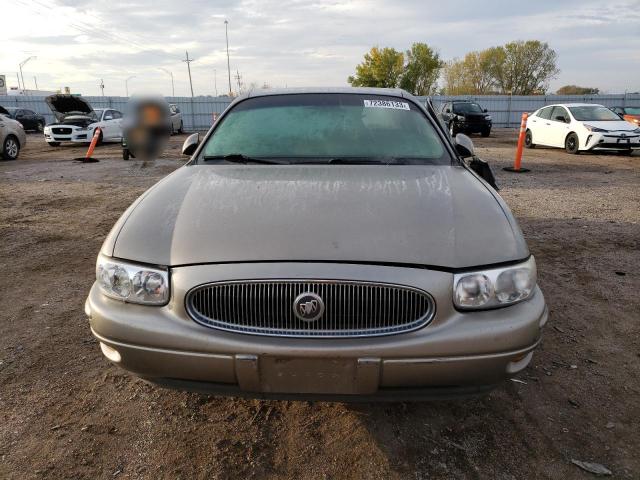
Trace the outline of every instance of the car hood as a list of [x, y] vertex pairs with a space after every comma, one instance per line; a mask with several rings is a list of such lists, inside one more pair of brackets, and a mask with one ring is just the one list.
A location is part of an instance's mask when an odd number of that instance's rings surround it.
[[285, 166], [195, 165], [182, 167], [147, 191], [120, 219], [105, 242], [102, 253], [134, 261], [171, 266], [206, 263], [258, 261], [334, 261], [338, 262], [412, 264], [457, 268], [497, 263], [527, 258], [528, 250], [518, 227], [500, 197], [462, 166]]
[[598, 128], [610, 131], [633, 131], [638, 127], [624, 120], [614, 121], [583, 121], [582, 123]]
[[93, 109], [89, 103], [85, 99], [78, 95], [62, 94], [48, 96], [45, 100], [55, 117], [60, 122], [72, 115], [76, 116], [78, 115], [87, 117], [91, 117], [95, 116]]

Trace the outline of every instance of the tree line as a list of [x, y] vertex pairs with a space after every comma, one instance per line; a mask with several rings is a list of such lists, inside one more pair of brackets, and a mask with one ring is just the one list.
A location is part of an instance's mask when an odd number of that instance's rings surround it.
[[[348, 82], [354, 86], [393, 88], [398, 87], [420, 96], [436, 94], [457, 95], [505, 94], [520, 95], [546, 94], [550, 82], [560, 71], [557, 66], [558, 55], [547, 43], [536, 40], [510, 42], [504, 45], [467, 53], [463, 58], [445, 62], [440, 56], [436, 49], [424, 43], [414, 43], [409, 50], [404, 52], [388, 47], [374, 47], [364, 55], [363, 62], [356, 66], [354, 75], [348, 77]], [[558, 94], [587, 94], [598, 93], [598, 89], [568, 85], [559, 89]]]

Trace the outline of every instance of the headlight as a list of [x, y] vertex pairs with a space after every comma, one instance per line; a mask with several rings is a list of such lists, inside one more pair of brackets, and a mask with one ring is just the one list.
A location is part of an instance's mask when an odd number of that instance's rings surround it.
[[485, 120], [491, 121], [492, 120], [492, 116], [490, 115], [486, 115], [485, 118]]
[[609, 131], [604, 129], [592, 126], [593, 125], [584, 124], [584, 127], [588, 130], [592, 132], [608, 133], [607, 132]]
[[127, 302], [154, 305], [165, 305], [169, 298], [169, 285], [168, 270], [156, 267], [154, 268], [130, 263], [100, 255], [97, 260], [96, 271], [96, 280], [102, 292], [109, 297]]
[[460, 115], [456, 115], [456, 121], [461, 122], [465, 122], [465, 117]]
[[526, 262], [512, 266], [475, 272], [467, 272], [454, 275], [454, 290], [453, 294], [455, 306], [461, 309], [482, 309], [493, 308], [510, 305], [524, 300], [530, 297], [535, 289], [537, 278], [535, 259], [532, 255]]

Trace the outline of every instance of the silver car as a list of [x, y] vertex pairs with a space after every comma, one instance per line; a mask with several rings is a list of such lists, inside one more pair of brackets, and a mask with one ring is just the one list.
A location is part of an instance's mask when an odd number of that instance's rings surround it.
[[192, 160], [148, 190], [122, 215], [105, 241], [97, 260], [96, 279], [85, 305], [92, 331], [107, 359], [149, 381], [169, 387], [229, 395], [332, 399], [420, 399], [485, 392], [528, 366], [547, 320], [547, 306], [536, 281], [536, 266], [515, 219], [498, 193], [464, 163], [474, 154], [471, 141], [462, 134], [452, 141], [432, 110], [402, 90], [344, 88], [256, 92], [235, 100], [201, 142], [196, 133], [186, 140], [183, 150]]
[[21, 147], [22, 149], [26, 144], [26, 134], [22, 124], [11, 118], [9, 113], [4, 107], [0, 106], [0, 156], [6, 160], [14, 160], [18, 158]]

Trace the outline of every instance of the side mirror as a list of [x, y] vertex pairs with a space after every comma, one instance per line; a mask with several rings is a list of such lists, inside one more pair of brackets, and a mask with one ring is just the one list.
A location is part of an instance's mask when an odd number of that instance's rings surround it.
[[471, 139], [466, 135], [459, 133], [455, 136], [455, 145], [457, 153], [463, 158], [466, 158], [475, 156], [475, 151], [473, 143]]
[[486, 113], [488, 112], [488, 109], [485, 108], [484, 110], [483, 108], [483, 112]]
[[445, 108], [445, 113], [451, 113], [451, 111], [448, 107], [446, 110]]
[[193, 133], [187, 138], [183, 144], [182, 149], [182, 154], [187, 156], [191, 156], [197, 148], [200, 142], [199, 133]]

